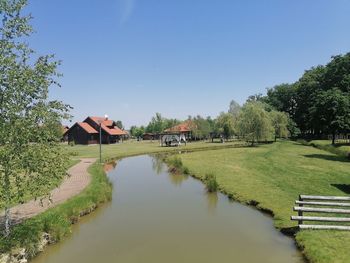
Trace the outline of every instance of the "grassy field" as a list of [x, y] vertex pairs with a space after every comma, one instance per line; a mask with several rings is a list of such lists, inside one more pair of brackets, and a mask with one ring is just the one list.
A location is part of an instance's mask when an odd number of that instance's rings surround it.
[[[273, 212], [276, 228], [288, 228], [297, 225], [289, 220], [290, 216], [295, 213], [291, 211], [295, 200], [299, 194], [342, 195], [348, 194], [350, 190], [350, 163], [346, 158], [294, 142], [287, 141], [256, 147], [246, 147], [231, 149], [225, 149], [213, 151], [206, 151], [181, 154], [182, 163], [189, 173], [203, 180], [206, 174], [211, 173], [215, 175], [221, 190], [241, 202], [257, 204], [258, 207]], [[350, 232], [322, 231], [299, 231], [295, 238], [307, 257], [311, 262], [349, 262], [350, 254]]]
[[332, 145], [330, 140], [314, 140], [307, 143], [317, 148], [325, 150], [338, 155], [347, 156], [345, 157], [349, 156], [350, 152], [350, 144], [341, 143], [337, 143], [334, 145]]
[[[219, 143], [203, 142], [205, 141], [187, 143], [187, 145], [183, 145], [179, 147], [160, 147], [159, 142], [157, 141], [140, 141], [130, 140], [122, 143], [109, 145], [102, 145], [102, 156], [103, 160], [123, 158], [124, 157], [143, 154], [152, 153], [170, 152], [183, 151], [202, 150], [224, 148], [229, 147], [233, 147], [239, 144], [243, 143], [239, 141], [228, 142], [224, 143]], [[99, 145], [78, 145], [72, 146], [66, 145], [65, 147], [73, 158], [92, 157], [99, 158]]]

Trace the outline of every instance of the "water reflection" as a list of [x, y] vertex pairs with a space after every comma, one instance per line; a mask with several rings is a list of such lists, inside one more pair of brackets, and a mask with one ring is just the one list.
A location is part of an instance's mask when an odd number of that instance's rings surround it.
[[105, 172], [107, 173], [115, 169], [115, 168], [117, 164], [116, 160], [115, 162], [105, 163], [103, 167]]
[[206, 190], [206, 198], [207, 202], [208, 212], [212, 214], [215, 214], [218, 202], [218, 193], [216, 192], [207, 192]]
[[187, 175], [182, 174], [178, 173], [169, 173], [169, 178], [171, 183], [176, 186], [181, 186], [183, 182], [187, 180], [189, 176]]
[[153, 171], [155, 171], [157, 175], [161, 174], [163, 171], [165, 167], [164, 161], [162, 156], [158, 155], [153, 155], [152, 158], [152, 165]]

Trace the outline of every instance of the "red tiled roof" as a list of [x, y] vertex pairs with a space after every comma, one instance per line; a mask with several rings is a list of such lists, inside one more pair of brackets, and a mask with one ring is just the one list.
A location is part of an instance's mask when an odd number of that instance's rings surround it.
[[109, 127], [112, 126], [113, 126], [114, 123], [113, 120], [106, 119], [103, 117], [88, 117], [98, 124], [100, 124], [101, 121], [102, 123], [103, 124]]
[[101, 128], [110, 135], [126, 135], [127, 133], [119, 128], [118, 127], [114, 127], [110, 128], [108, 127], [103, 123], [102, 122]]
[[178, 125], [177, 125], [165, 130], [165, 132], [188, 132], [192, 131], [195, 127], [196, 125], [191, 121], [186, 121], [182, 123]]
[[94, 134], [99, 133], [96, 130], [87, 123], [83, 122], [77, 122], [77, 126], [78, 125], [86, 131], [87, 133]]

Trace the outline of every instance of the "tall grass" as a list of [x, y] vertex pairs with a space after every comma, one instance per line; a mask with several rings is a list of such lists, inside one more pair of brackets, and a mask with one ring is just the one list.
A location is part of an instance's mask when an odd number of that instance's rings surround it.
[[218, 184], [216, 178], [216, 177], [213, 173], [209, 173], [205, 175], [205, 181], [207, 188], [208, 192], [216, 192], [218, 188]]

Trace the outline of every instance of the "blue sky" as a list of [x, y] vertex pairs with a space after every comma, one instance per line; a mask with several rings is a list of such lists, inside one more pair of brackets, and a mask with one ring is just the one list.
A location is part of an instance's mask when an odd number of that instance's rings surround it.
[[167, 117], [183, 119], [190, 115], [216, 116], [219, 112], [227, 110], [230, 100], [234, 99], [242, 104], [249, 95], [265, 92], [266, 88], [284, 82], [295, 82], [305, 70], [315, 65], [327, 63], [332, 55], [342, 54], [350, 51], [350, 1], [342, 0], [167, 0], [29, 0], [28, 10], [34, 17], [32, 23], [36, 31], [29, 41], [30, 45], [40, 54], [54, 53], [63, 62], [60, 71], [65, 76], [60, 80], [62, 88], [52, 90], [51, 96], [73, 105], [73, 121], [79, 121], [89, 115], [102, 115], [107, 114], [113, 119], [122, 120], [125, 126], [146, 124], [157, 111]]

